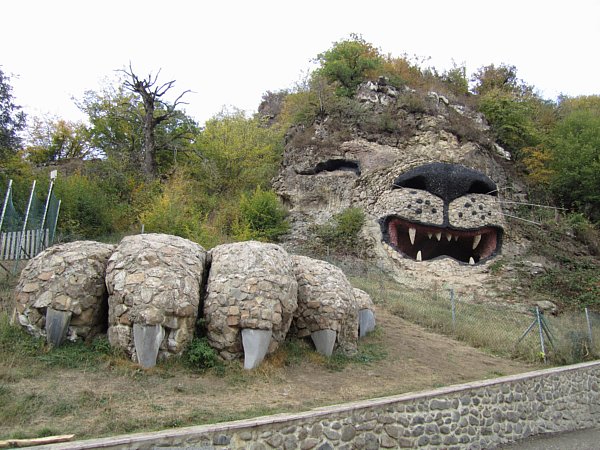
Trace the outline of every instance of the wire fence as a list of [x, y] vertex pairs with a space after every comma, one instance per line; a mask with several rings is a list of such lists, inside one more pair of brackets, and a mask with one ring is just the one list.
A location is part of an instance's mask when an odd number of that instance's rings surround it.
[[4, 196], [0, 218], [0, 261], [15, 261], [15, 271], [20, 260], [30, 259], [53, 243], [60, 209], [60, 200], [55, 197], [53, 190], [53, 182], [51, 182], [47, 195], [43, 197], [36, 192], [36, 181], [33, 182], [27, 204], [20, 211], [14, 206], [13, 199], [12, 180], [9, 180]]
[[426, 289], [417, 290], [404, 288], [385, 275], [375, 271], [363, 270], [358, 272], [351, 268], [348, 272], [353, 285], [368, 292], [376, 304], [380, 304], [393, 313], [411, 322], [416, 323], [438, 333], [447, 335], [500, 356], [557, 364], [570, 364], [600, 357], [600, 314], [585, 308], [556, 315], [545, 313], [538, 308], [526, 310], [503, 304], [484, 302], [472, 296], [458, 295], [452, 288]]

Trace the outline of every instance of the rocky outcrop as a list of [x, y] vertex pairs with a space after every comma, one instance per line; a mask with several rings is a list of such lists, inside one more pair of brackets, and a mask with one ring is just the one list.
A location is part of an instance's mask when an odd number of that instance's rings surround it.
[[273, 352], [286, 336], [297, 306], [297, 284], [289, 255], [280, 246], [252, 241], [217, 246], [210, 251], [211, 265], [204, 308], [208, 340], [224, 359], [231, 359], [241, 356], [246, 349], [242, 346], [242, 330], [264, 330], [268, 336], [264, 339], [267, 345], [266, 354]]
[[355, 298], [353, 289], [341, 269], [329, 263], [303, 256], [293, 255], [292, 259], [298, 284], [298, 307], [294, 315], [294, 329], [299, 337], [311, 336], [319, 352], [331, 355], [335, 343], [346, 353], [353, 353], [357, 350], [358, 330], [358, 305]]
[[19, 324], [35, 336], [45, 336], [52, 345], [59, 345], [66, 338], [73, 341], [80, 339], [88, 339], [107, 329], [107, 293], [104, 281], [107, 262], [115, 246], [91, 241], [79, 241], [53, 246], [31, 259], [21, 273], [15, 296], [16, 300], [15, 317]]
[[122, 240], [109, 260], [106, 273], [106, 283], [109, 295], [109, 320], [108, 337], [112, 346], [122, 349], [143, 367], [151, 367], [158, 359], [182, 352], [193, 337], [199, 308], [201, 287], [205, 269], [206, 252], [200, 245], [179, 237], [159, 234], [144, 234], [126, 237]]
[[354, 99], [348, 100], [356, 108], [318, 119], [310, 126], [298, 126], [289, 133], [281, 169], [274, 182], [275, 189], [289, 210], [291, 229], [285, 244], [286, 248], [295, 250], [313, 242], [315, 225], [324, 224], [349, 207], [356, 207], [365, 211], [367, 221], [361, 233], [364, 251], [377, 266], [390, 273], [400, 282], [411, 287], [433, 286], [451, 280], [457, 292], [485, 293], [489, 267], [504, 245], [506, 224], [501, 206], [511, 205], [501, 200], [521, 200], [525, 189], [513, 180], [506, 168], [506, 153], [493, 143], [488, 127], [480, 114], [435, 92], [425, 94], [406, 88], [398, 89], [381, 80], [360, 85]]

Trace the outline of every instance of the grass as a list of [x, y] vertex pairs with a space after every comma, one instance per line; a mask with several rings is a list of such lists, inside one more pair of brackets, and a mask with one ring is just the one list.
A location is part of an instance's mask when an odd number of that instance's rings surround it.
[[356, 286], [370, 293], [375, 303], [383, 305], [393, 313], [411, 322], [419, 324], [438, 333], [444, 334], [478, 348], [499, 356], [515, 358], [535, 363], [546, 357], [549, 362], [555, 364], [570, 364], [600, 357], [600, 315], [592, 315], [592, 338], [595, 333], [598, 337], [590, 342], [585, 314], [580, 311], [570, 311], [557, 316], [545, 317], [553, 343], [545, 336], [545, 355], [542, 354], [538, 327], [536, 324], [526, 335], [525, 333], [535, 319], [533, 311], [525, 313], [502, 305], [496, 305], [488, 303], [478, 304], [474, 298], [456, 298], [454, 306], [454, 320], [449, 292], [441, 290], [421, 290], [399, 289], [396, 283], [382, 274], [364, 274], [352, 277], [351, 282]]

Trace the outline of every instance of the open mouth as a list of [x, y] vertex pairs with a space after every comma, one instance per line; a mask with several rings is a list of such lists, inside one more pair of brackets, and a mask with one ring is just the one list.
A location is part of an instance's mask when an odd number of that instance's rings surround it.
[[488, 226], [475, 229], [463, 230], [419, 224], [393, 216], [388, 216], [383, 220], [384, 232], [384, 239], [401, 253], [406, 256], [417, 261], [424, 261], [446, 256], [453, 258], [464, 263], [475, 264], [496, 254], [501, 243], [502, 229], [496, 227]]

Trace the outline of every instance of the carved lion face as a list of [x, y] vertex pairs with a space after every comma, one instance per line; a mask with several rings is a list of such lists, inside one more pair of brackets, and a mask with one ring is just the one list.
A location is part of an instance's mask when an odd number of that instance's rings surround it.
[[460, 262], [473, 265], [496, 255], [500, 250], [504, 224], [503, 216], [496, 199], [497, 191], [496, 184], [488, 177], [480, 172], [461, 165], [445, 163], [429, 163], [412, 169], [402, 174], [395, 179], [391, 190], [384, 192], [379, 198], [375, 208], [379, 219], [383, 240], [405, 257], [418, 261], [426, 261], [444, 257], [450, 257]]

